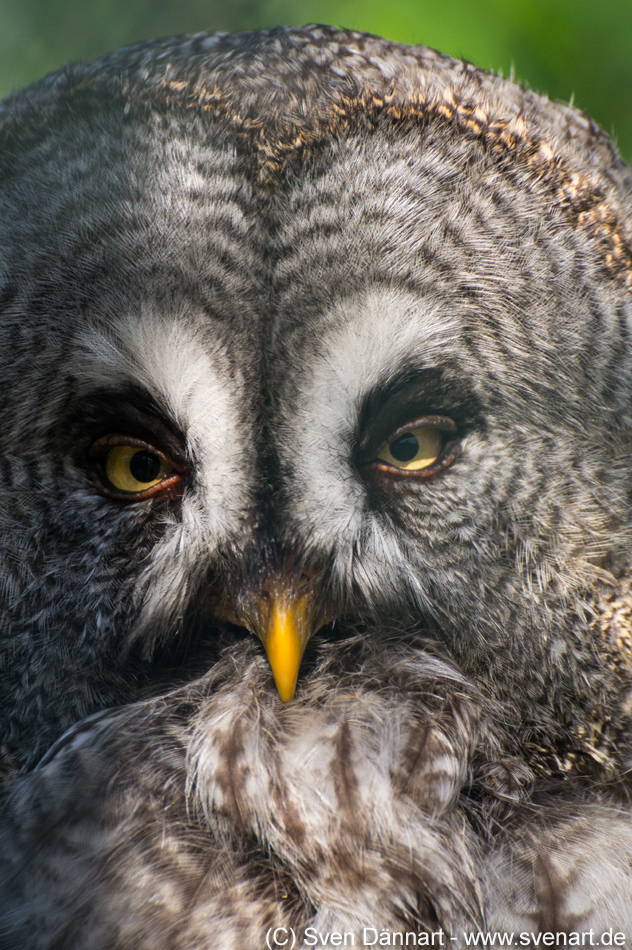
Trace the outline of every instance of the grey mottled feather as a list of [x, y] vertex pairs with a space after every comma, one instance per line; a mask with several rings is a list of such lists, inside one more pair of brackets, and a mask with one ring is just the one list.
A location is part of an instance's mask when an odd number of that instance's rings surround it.
[[[583, 114], [432, 51], [326, 27], [239, 35], [183, 37], [129, 49], [53, 74], [0, 106], [0, 332], [3, 377], [0, 440], [0, 704], [5, 806], [0, 831], [0, 947], [258, 950], [270, 925], [361, 931], [363, 926], [428, 933], [441, 927], [461, 946], [464, 930], [632, 931], [629, 802], [632, 753], [632, 660], [630, 575], [632, 464], [632, 176], [605, 135]], [[260, 645], [221, 613], [229, 592], [245, 616], [267, 573], [281, 563], [310, 577], [329, 621], [310, 642], [294, 702], [281, 705]], [[184, 493], [125, 504], [99, 492], [90, 476], [89, 446], [111, 431], [145, 439], [188, 467]], [[422, 481], [383, 480], [367, 464], [396, 427], [428, 413], [454, 419], [458, 445], [452, 465]]]

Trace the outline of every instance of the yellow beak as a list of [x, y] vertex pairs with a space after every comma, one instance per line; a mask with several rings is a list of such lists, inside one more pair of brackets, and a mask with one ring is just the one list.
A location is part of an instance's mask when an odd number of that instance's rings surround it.
[[283, 574], [269, 573], [263, 577], [259, 590], [245, 593], [237, 603], [220, 603], [216, 605], [217, 613], [245, 626], [260, 639], [266, 651], [280, 698], [284, 703], [292, 700], [295, 692], [300, 664], [307, 644], [312, 634], [323, 622], [311, 578], [303, 574], [297, 578], [288, 572]]
[[258, 633], [266, 651], [280, 698], [284, 702], [288, 702], [294, 697], [300, 664], [309, 638], [313, 631], [308, 621], [309, 596], [297, 597], [272, 594], [261, 612], [263, 622]]
[[[324, 608], [323, 597], [319, 595], [316, 575], [307, 571], [295, 574], [290, 567], [286, 570], [261, 572], [259, 586], [233, 587], [228, 597], [216, 596], [214, 607], [216, 615], [244, 626], [260, 639], [266, 651], [280, 699], [285, 703], [292, 700], [295, 693], [299, 670], [305, 649], [312, 633], [334, 617]], [[237, 590], [237, 596], [231, 593]]]

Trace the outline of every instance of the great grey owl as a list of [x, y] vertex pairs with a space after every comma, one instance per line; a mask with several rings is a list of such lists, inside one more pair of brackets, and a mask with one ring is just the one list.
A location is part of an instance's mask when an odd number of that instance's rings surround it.
[[632, 935], [632, 176], [605, 135], [585, 115], [433, 51], [324, 27], [236, 35], [198, 35], [142, 45], [58, 72], [5, 101], [0, 112], [0, 253], [2, 368], [0, 449], [2, 798], [0, 829], [0, 946], [12, 950], [260, 950], [277, 946], [455, 946], [492, 939], [516, 946], [623, 945]]

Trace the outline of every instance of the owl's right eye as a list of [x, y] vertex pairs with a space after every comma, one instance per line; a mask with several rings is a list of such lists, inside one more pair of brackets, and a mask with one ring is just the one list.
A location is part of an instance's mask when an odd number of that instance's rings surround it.
[[133, 501], [142, 500], [163, 492], [173, 495], [182, 485], [185, 470], [155, 446], [143, 440], [124, 435], [113, 434], [98, 439], [89, 450], [90, 473], [97, 487], [102, 494], [122, 500]]

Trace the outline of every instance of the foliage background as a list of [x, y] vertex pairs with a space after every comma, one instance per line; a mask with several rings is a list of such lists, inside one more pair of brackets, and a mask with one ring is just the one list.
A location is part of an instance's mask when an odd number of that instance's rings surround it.
[[173, 33], [212, 30], [240, 30], [273, 26], [282, 23], [300, 25], [311, 22], [325, 22], [373, 32], [404, 42], [426, 44], [503, 73], [555, 98], [574, 101], [616, 138], [625, 157], [632, 161], [632, 0], [389, 0], [221, 0], [0, 0], [0, 95], [8, 94], [65, 62], [88, 58], [113, 48]]

